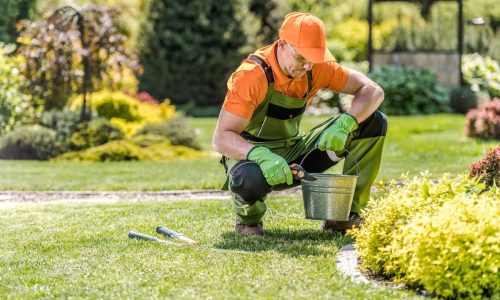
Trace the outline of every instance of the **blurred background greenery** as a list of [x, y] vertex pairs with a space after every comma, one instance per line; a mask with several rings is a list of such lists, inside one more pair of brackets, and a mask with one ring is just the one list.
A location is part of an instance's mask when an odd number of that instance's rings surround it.
[[[368, 73], [368, 0], [341, 1], [337, 0], [227, 0], [192, 0], [188, 1], [144, 0], [121, 1], [113, 0], [77, 1], [50, 0], [0, 0], [0, 138], [0, 158], [11, 159], [120, 160], [168, 160], [180, 157], [202, 157], [195, 133], [186, 126], [185, 116], [216, 117], [225, 95], [227, 79], [245, 57], [256, 49], [275, 41], [284, 16], [291, 11], [311, 12], [323, 20], [327, 29], [327, 45], [340, 63], [353, 69]], [[384, 89], [386, 97], [381, 110], [390, 115], [423, 115], [447, 112], [465, 114], [471, 110], [476, 111], [467, 117], [465, 132], [476, 138], [498, 139], [500, 134], [495, 103], [481, 108], [484, 103], [500, 98], [500, 7], [496, 0], [464, 0], [464, 39], [462, 63], [464, 82], [463, 86], [442, 86], [433, 71], [409, 66], [388, 66], [375, 69], [368, 75]], [[437, 51], [456, 51], [458, 7], [457, 1], [431, 1], [430, 9], [425, 11], [419, 3], [401, 2], [383, 2], [374, 4], [373, 46], [377, 51], [392, 52]], [[313, 115], [335, 114], [347, 109], [352, 98], [323, 90], [316, 95], [307, 112]]]

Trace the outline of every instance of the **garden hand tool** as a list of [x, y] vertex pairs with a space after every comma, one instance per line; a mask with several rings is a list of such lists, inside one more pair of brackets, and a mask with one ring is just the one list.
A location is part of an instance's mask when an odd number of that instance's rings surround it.
[[[160, 243], [171, 246], [182, 246], [182, 245], [170, 241], [158, 239], [158, 238], [148, 235], [132, 231], [129, 231], [128, 236], [129, 238], [159, 242]], [[202, 247], [216, 252], [235, 253], [245, 254], [248, 255], [249, 251], [239, 250], [226, 249], [214, 248], [210, 248], [203, 246]], [[199, 245], [194, 241], [180, 234], [170, 230], [168, 228], [158, 227], [157, 230], [160, 228], [167, 229], [160, 232], [158, 232], [170, 236], [165, 232], [173, 233], [178, 239], [180, 235], [181, 236], [190, 241], [189, 243], [193, 245], [193, 242]]]
[[311, 175], [301, 166], [297, 164], [293, 164], [289, 166], [292, 172], [293, 178], [293, 179], [298, 181], [303, 180], [309, 181], [313, 181], [317, 180], [317, 178]]
[[197, 242], [185, 236], [181, 233], [176, 232], [168, 228], [164, 227], [157, 227], [156, 230], [157, 233], [162, 234], [166, 236], [171, 238], [175, 238], [181, 240], [190, 244], [196, 244]]
[[347, 113], [344, 113], [335, 120], [333, 124], [324, 131], [320, 137], [317, 144], [317, 148], [322, 151], [328, 150], [335, 151], [342, 151], [344, 148], [349, 134], [358, 128], [358, 122], [354, 117]]
[[128, 236], [130, 238], [145, 240], [149, 240], [154, 241], [168, 245], [175, 246], [179, 245], [170, 241], [158, 239], [158, 238], [148, 235], [132, 231], [129, 231]]

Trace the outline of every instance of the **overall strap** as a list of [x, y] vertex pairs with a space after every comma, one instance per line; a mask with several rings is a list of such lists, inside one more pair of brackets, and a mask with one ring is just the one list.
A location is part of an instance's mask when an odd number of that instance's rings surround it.
[[307, 70], [307, 75], [308, 85], [306, 93], [304, 96], [305, 99], [307, 99], [312, 86], [312, 70], [308, 71]]
[[248, 59], [255, 62], [262, 68], [265, 73], [268, 83], [269, 84], [273, 83], [274, 81], [273, 73], [272, 72], [272, 68], [261, 58], [257, 56], [252, 54], [253, 55], [249, 55]]

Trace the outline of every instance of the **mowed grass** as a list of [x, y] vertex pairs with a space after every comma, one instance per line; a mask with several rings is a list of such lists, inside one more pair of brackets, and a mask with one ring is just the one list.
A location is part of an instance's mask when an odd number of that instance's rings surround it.
[[[319, 221], [304, 220], [300, 198], [271, 198], [267, 200], [269, 210], [264, 220], [268, 234], [264, 237], [241, 237], [234, 234], [234, 217], [230, 200], [150, 202], [121, 202], [110, 204], [23, 204], [13, 207], [0, 206], [0, 229], [2, 236], [0, 247], [0, 298], [15, 299], [54, 298], [112, 299], [377, 299], [404, 299], [417, 298], [413, 292], [392, 290], [387, 288], [354, 283], [340, 275], [335, 265], [335, 257], [341, 246], [349, 242], [348, 238], [337, 234], [325, 233], [319, 230]], [[160, 237], [155, 231], [155, 226], [166, 226], [198, 241], [199, 246], [168, 246], [154, 242], [128, 239], [127, 232], [133, 230]]]
[[[224, 172], [215, 154], [213, 157], [201, 160], [182, 160], [170, 162], [124, 162], [90, 163], [14, 161], [0, 161], [0, 190], [156, 190], [220, 188], [224, 181]], [[499, 145], [499, 141], [484, 141], [477, 139], [471, 139], [464, 136], [465, 117], [461, 115], [441, 114], [437, 115], [401, 117], [389, 117], [389, 129], [384, 149], [382, 163], [378, 180], [387, 181], [400, 178], [401, 174], [408, 173], [412, 176], [428, 169], [434, 177], [439, 178], [443, 173], [462, 174], [467, 172], [471, 163], [478, 161], [484, 156], [489, 148]], [[191, 126], [195, 128], [204, 149], [211, 150], [211, 141], [216, 124], [216, 118], [191, 119]], [[327, 118], [321, 117], [306, 117], [302, 124], [302, 131], [306, 131]], [[341, 172], [342, 163], [332, 168], [331, 172]]]

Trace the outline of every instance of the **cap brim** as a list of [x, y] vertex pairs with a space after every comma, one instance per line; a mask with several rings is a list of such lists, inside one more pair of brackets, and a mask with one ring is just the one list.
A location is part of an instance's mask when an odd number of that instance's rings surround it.
[[297, 51], [307, 60], [312, 63], [321, 63], [331, 61], [335, 61], [335, 58], [327, 48], [297, 48]]

